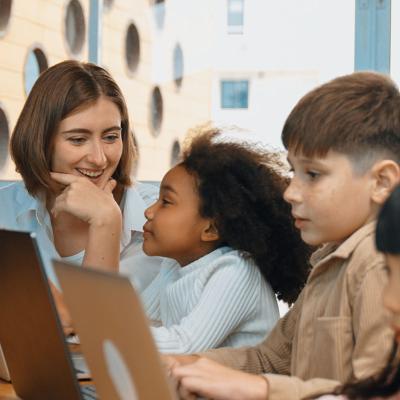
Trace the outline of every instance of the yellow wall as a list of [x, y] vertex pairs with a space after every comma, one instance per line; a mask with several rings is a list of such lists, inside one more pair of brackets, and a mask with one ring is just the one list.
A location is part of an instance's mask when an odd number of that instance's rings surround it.
[[[163, 174], [169, 167], [173, 142], [184, 138], [187, 129], [210, 119], [211, 97], [211, 80], [209, 71], [203, 71], [184, 77], [182, 87], [178, 91], [172, 79], [159, 85], [163, 98], [163, 120], [159, 137], [152, 136], [150, 126], [152, 82], [152, 51], [153, 41], [151, 27], [151, 0], [115, 0], [111, 9], [103, 12], [102, 35], [102, 65], [108, 69], [121, 87], [127, 100], [132, 125], [138, 142], [140, 157], [137, 178], [143, 180], [160, 180]], [[80, 3], [84, 11], [86, 27], [85, 43], [79, 56], [73, 56], [69, 51], [64, 32], [64, 22], [68, 0], [13, 0], [12, 4], [11, 15], [5, 34], [0, 37], [0, 105], [7, 115], [10, 131], [12, 130], [26, 97], [24, 90], [24, 65], [29, 49], [36, 46], [43, 50], [50, 66], [66, 58], [77, 58], [83, 61], [88, 60], [88, 42], [89, 0], [81, 0]], [[131, 21], [135, 24], [140, 36], [140, 60], [135, 73], [129, 72], [125, 60], [125, 41], [126, 29]], [[14, 179], [19, 178], [10, 159], [0, 172], [0, 179]], [[172, 52], [168, 62], [172, 63]]]

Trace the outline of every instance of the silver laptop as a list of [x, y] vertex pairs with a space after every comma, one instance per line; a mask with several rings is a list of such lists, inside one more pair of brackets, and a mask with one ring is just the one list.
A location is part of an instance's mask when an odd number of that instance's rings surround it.
[[139, 299], [129, 279], [120, 275], [98, 271], [93, 269], [76, 267], [60, 261], [53, 261], [56, 273], [62, 288], [65, 300], [80, 338], [82, 349], [90, 369], [98, 393], [101, 399], [114, 400], [129, 400], [133, 399], [148, 400], [160, 399], [171, 400], [176, 398], [175, 393], [166, 377], [142, 307]]
[[14, 389], [18, 396], [26, 400], [79, 400], [91, 398], [96, 398], [92, 386], [85, 386], [83, 391], [88, 391], [87, 395], [83, 393], [77, 379], [73, 364], [53, 300], [47, 278], [42, 265], [34, 234], [27, 232], [0, 230], [0, 341], [9, 372], [5, 378], [11, 378]]

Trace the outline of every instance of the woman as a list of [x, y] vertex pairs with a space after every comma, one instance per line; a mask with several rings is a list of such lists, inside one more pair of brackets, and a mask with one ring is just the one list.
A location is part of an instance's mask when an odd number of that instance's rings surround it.
[[[122, 231], [118, 254], [97, 258], [95, 267], [117, 270], [120, 260], [120, 271], [130, 274], [139, 289], [146, 287], [159, 270], [160, 259], [147, 257], [142, 251], [142, 227], [145, 221], [143, 212], [157, 197], [157, 190], [151, 186], [131, 182], [130, 174], [135, 155], [129, 124], [127, 109], [121, 90], [106, 70], [93, 64], [74, 61], [65, 61], [55, 65], [42, 73], [32, 89], [21, 112], [11, 138], [11, 154], [23, 181], [0, 188], [0, 226], [7, 229], [28, 230], [36, 233], [41, 255], [50, 281], [57, 283], [50, 260], [56, 258], [91, 266], [91, 258], [85, 258], [85, 250], [94, 247], [101, 256], [101, 241], [118, 240]], [[51, 213], [54, 203], [61, 204], [78, 205], [87, 211], [86, 215], [77, 215], [64, 211]], [[106, 218], [112, 218], [112, 230], [105, 230]], [[68, 183], [61, 185], [53, 179], [54, 175], [58, 181], [67, 179]], [[118, 206], [122, 211], [122, 220], [119, 214]]]

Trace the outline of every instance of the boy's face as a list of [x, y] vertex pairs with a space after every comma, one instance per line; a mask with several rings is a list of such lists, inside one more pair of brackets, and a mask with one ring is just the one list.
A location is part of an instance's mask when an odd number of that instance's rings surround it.
[[355, 173], [348, 157], [340, 153], [330, 151], [324, 158], [306, 157], [300, 153], [294, 154], [289, 148], [288, 159], [293, 171], [291, 182], [284, 194], [285, 200], [291, 204], [296, 227], [300, 229], [302, 238], [306, 243], [316, 246], [328, 242], [341, 242], [358, 229], [375, 218], [376, 212], [375, 206], [371, 199], [371, 185], [372, 181], [369, 171], [362, 175]]
[[395, 333], [396, 340], [400, 345], [400, 255], [396, 254], [386, 254], [387, 265], [389, 272], [389, 277], [388, 282], [383, 292], [383, 298], [384, 306], [390, 311], [392, 316], [391, 321], [392, 326]]
[[209, 244], [202, 242], [202, 233], [210, 221], [200, 216], [199, 211], [199, 200], [196, 183], [194, 177], [188, 173], [184, 167], [178, 165], [170, 170], [164, 177], [160, 187], [159, 199], [144, 212], [147, 220], [144, 226], [144, 235], [143, 250], [147, 255], [168, 257], [177, 260], [181, 266], [187, 265], [210, 251]]

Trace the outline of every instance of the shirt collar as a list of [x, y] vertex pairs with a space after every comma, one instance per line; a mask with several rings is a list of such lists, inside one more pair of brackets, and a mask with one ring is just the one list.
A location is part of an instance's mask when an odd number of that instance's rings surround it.
[[349, 237], [345, 241], [340, 244], [330, 243], [325, 244], [319, 249], [313, 253], [310, 259], [311, 264], [314, 268], [322, 264], [324, 264], [328, 261], [333, 258], [337, 258], [346, 259], [350, 257], [352, 253], [361, 241], [368, 236], [375, 234], [376, 220], [367, 224], [360, 228]]
[[124, 246], [128, 244], [131, 239], [132, 232], [143, 232], [143, 226], [146, 221], [146, 219], [143, 212], [147, 209], [147, 205], [135, 187], [130, 187], [125, 191], [124, 196], [122, 200], [123, 214], [122, 242]]
[[232, 250], [229, 246], [224, 246], [218, 248], [187, 265], [185, 267], [181, 267], [179, 271], [180, 275], [183, 276], [189, 274], [195, 270], [202, 269], [207, 266], [211, 264], [214, 260], [220, 257], [224, 254]]
[[38, 223], [46, 230], [50, 238], [52, 234], [51, 222], [49, 215], [46, 208], [45, 193], [40, 193], [35, 197], [31, 196], [24, 187], [20, 187], [16, 195], [16, 201], [19, 203], [18, 212], [16, 216], [16, 220], [21, 224], [24, 219], [28, 220], [34, 217]]
[[18, 211], [16, 217], [17, 219], [21, 219], [29, 214], [34, 213], [38, 221], [43, 220], [44, 208], [44, 204], [43, 200], [44, 196], [38, 195], [38, 197], [34, 197], [29, 194], [26, 190], [22, 190], [22, 186], [18, 191], [16, 196], [16, 200], [19, 204]]

